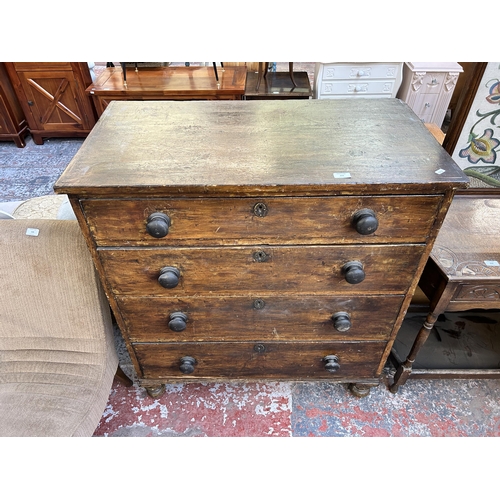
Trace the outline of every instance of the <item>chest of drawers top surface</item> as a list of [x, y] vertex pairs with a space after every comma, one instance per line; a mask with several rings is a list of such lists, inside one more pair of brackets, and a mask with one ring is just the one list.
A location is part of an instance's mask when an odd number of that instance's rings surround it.
[[361, 102], [349, 100], [322, 101], [310, 100], [214, 102], [112, 102], [54, 187], [56, 192], [98, 196], [121, 195], [164, 195], [187, 196], [282, 194], [284, 185], [288, 192], [323, 194], [364, 194], [368, 192], [393, 191], [418, 190], [418, 186], [426, 186], [424, 192], [446, 190], [452, 187], [464, 187], [467, 178], [431, 135], [409, 107], [397, 99], [365, 99]]

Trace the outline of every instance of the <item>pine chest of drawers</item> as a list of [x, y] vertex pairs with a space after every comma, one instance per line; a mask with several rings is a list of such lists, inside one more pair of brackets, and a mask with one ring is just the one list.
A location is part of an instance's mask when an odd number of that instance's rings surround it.
[[165, 383], [190, 381], [237, 380], [321, 380], [350, 383], [354, 394], [366, 394], [366, 388], [378, 382], [399, 327], [455, 190], [466, 185], [466, 177], [406, 105], [395, 99], [331, 101], [306, 100], [220, 102], [112, 102], [54, 187], [56, 193], [68, 193], [140, 380], [152, 396], [160, 393]]

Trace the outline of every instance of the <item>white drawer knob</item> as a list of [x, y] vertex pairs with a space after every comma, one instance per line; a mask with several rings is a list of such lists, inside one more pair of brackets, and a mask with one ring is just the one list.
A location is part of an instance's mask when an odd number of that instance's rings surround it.
[[359, 70], [358, 72], [358, 76], [364, 76], [365, 74], [366, 73], [362, 70]]

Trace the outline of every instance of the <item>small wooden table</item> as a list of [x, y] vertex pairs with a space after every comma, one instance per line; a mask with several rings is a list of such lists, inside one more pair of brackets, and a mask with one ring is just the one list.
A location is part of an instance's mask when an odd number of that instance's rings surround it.
[[312, 91], [308, 74], [305, 72], [294, 72], [293, 74], [296, 85], [295, 87], [288, 72], [269, 72], [261, 81], [257, 91], [258, 72], [248, 72], [246, 79], [245, 99], [249, 100], [254, 99], [309, 99], [312, 95]]
[[86, 92], [92, 96], [99, 117], [111, 100], [119, 100], [242, 100], [245, 91], [246, 67], [242, 66], [226, 67], [218, 70], [219, 81], [216, 80], [213, 67], [199, 66], [201, 67], [164, 67], [131, 69], [127, 71], [127, 85], [124, 84], [122, 69], [117, 67], [106, 68], [92, 85], [87, 88]]
[[[420, 350], [426, 342], [433, 327], [440, 314], [446, 311], [464, 311], [472, 309], [500, 309], [500, 197], [483, 197], [475, 195], [459, 195], [454, 198], [419, 282], [420, 287], [430, 301], [430, 311], [413, 344], [405, 361], [399, 364], [390, 390], [395, 393], [407, 380], [412, 373], [412, 367]], [[474, 369], [457, 367], [452, 369], [423, 369], [413, 370], [415, 376], [430, 378], [500, 378], [500, 369], [496, 368]], [[397, 361], [398, 355], [393, 352], [392, 359]], [[418, 360], [424, 364], [425, 360]]]

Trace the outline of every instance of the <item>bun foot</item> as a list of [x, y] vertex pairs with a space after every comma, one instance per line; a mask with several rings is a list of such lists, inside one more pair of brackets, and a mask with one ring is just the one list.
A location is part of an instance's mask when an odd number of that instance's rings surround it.
[[371, 388], [378, 386], [375, 384], [365, 384], [351, 383], [348, 387], [349, 391], [355, 396], [359, 398], [367, 397], [370, 393]]
[[155, 387], [150, 387], [146, 388], [146, 390], [149, 396], [153, 398], [157, 398], [161, 396], [165, 391], [165, 384], [164, 386], [163, 384]]

